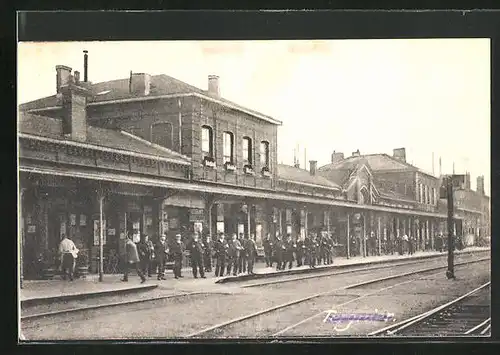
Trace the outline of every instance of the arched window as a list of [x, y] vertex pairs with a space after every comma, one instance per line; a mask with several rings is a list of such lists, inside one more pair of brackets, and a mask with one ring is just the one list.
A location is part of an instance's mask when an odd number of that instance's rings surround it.
[[260, 145], [260, 160], [261, 166], [269, 169], [269, 142], [266, 141], [262, 141]]
[[223, 159], [224, 163], [227, 163], [234, 164], [234, 137], [233, 133], [229, 132], [224, 132], [223, 135]]
[[248, 137], [244, 137], [242, 143], [242, 152], [244, 164], [252, 165], [252, 140]]
[[202, 126], [202, 139], [201, 137], [202, 143], [202, 152], [203, 158], [207, 157], [209, 158], [213, 158], [213, 132], [211, 127], [207, 126]]
[[173, 128], [171, 123], [167, 122], [158, 122], [151, 125], [151, 142], [162, 146], [166, 148], [172, 149], [173, 145]]

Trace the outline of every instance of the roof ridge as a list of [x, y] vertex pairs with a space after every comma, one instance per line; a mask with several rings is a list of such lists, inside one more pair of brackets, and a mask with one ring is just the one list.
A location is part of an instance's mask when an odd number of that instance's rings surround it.
[[184, 158], [190, 161], [191, 161], [191, 158], [187, 156], [180, 153], [174, 151], [170, 149], [154, 143], [130, 133], [122, 130], [118, 132], [136, 140], [151, 146], [157, 149], [162, 150], [173, 155]]

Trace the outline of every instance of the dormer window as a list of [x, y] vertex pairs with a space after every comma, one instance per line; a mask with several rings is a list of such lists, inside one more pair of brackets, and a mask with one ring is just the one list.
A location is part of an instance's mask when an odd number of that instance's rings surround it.
[[202, 126], [202, 134], [201, 143], [202, 153], [203, 159], [208, 158], [213, 161], [213, 132], [211, 127], [207, 126]]
[[244, 137], [242, 143], [242, 151], [243, 161], [244, 165], [252, 167], [252, 142], [251, 138], [247, 137]]

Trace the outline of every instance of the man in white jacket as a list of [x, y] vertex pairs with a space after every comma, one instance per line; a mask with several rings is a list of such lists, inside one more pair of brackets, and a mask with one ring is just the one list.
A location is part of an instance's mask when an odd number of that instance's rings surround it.
[[59, 251], [61, 255], [61, 260], [63, 275], [63, 279], [66, 279], [66, 273], [68, 273], [70, 281], [73, 281], [73, 277], [75, 264], [75, 260], [77, 257], [78, 250], [75, 245], [74, 242], [65, 235], [63, 235], [63, 238], [59, 246]]

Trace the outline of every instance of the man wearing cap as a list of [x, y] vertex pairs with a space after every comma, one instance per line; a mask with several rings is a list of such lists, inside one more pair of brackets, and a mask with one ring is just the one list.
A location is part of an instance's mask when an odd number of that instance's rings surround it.
[[175, 240], [170, 248], [170, 250], [172, 254], [174, 262], [174, 268], [173, 266], [174, 275], [175, 279], [182, 278], [181, 272], [182, 266], [182, 262], [184, 250], [184, 245], [181, 240], [181, 234], [177, 234], [175, 237]]
[[247, 263], [248, 259], [246, 251], [246, 246], [247, 238], [245, 238], [243, 233], [240, 233], [238, 239], [243, 249], [240, 252], [237, 264], [238, 264], [238, 273], [245, 273], [246, 271]]
[[159, 241], [156, 246], [156, 255], [158, 267], [158, 272], [157, 279], [160, 280], [165, 280], [165, 271], [166, 263], [168, 259], [168, 255], [169, 251], [168, 245], [166, 241], [166, 236], [162, 234]]
[[227, 273], [229, 274], [231, 273], [231, 269], [233, 269], [233, 276], [237, 276], [238, 266], [238, 262], [240, 255], [240, 253], [243, 248], [241, 244], [237, 238], [237, 234], [235, 233], [234, 232], [231, 243], [229, 245], [228, 255], [229, 257], [227, 269]]
[[204, 244], [203, 242], [204, 253], [203, 258], [204, 262], [205, 272], [212, 272], [212, 264], [213, 244], [212, 239], [210, 235], [207, 235]]
[[194, 278], [198, 278], [197, 273], [198, 275], [198, 269], [200, 274], [201, 278], [206, 278], [204, 273], [203, 260], [203, 256], [204, 252], [201, 241], [199, 239], [199, 235], [197, 231], [193, 235], [193, 239], [189, 246], [191, 261], [192, 270]]
[[248, 263], [248, 274], [254, 274], [253, 269], [254, 263], [257, 253], [257, 249], [256, 244], [253, 238], [249, 238], [248, 233], [245, 237], [245, 249], [244, 251], [246, 255], [246, 259]]
[[296, 249], [296, 244], [293, 242], [292, 237], [290, 233], [288, 233], [286, 237], [286, 239], [284, 243], [284, 247], [285, 247], [283, 255], [283, 262], [282, 267], [283, 271], [286, 267], [287, 262], [288, 264], [288, 268], [291, 269], [292, 268], [293, 260], [293, 254]]
[[267, 267], [272, 267], [273, 265], [272, 250], [272, 246], [273, 244], [269, 232], [264, 239], [263, 242], [264, 252], [266, 264]]
[[215, 275], [216, 277], [223, 276], [224, 276], [224, 271], [226, 260], [226, 254], [227, 256], [229, 246], [225, 238], [224, 233], [219, 233], [219, 238], [215, 243], [214, 247], [215, 251], [216, 262]]

